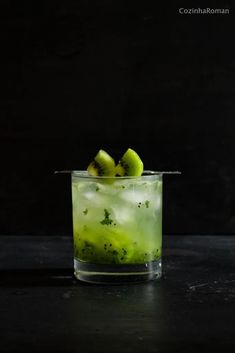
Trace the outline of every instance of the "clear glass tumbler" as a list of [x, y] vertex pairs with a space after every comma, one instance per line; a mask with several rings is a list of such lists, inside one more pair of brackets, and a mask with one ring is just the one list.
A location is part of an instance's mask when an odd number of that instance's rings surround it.
[[162, 228], [162, 173], [146, 171], [139, 177], [94, 177], [83, 171], [74, 171], [71, 173], [72, 179], [73, 227], [74, 251], [74, 273], [76, 278], [83, 281], [97, 283], [129, 283], [156, 279], [161, 277]]

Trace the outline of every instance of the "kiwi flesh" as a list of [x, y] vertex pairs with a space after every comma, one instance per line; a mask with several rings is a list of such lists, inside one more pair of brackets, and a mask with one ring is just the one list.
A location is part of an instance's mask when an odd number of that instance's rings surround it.
[[141, 159], [137, 153], [132, 149], [130, 148], [129, 147], [122, 157], [116, 167], [116, 175], [119, 176], [141, 176], [142, 173], [144, 168], [143, 163]]
[[113, 158], [105, 151], [101, 149], [97, 154], [94, 159], [89, 165], [87, 169], [88, 173], [93, 176], [109, 176], [114, 177], [116, 173], [115, 166], [115, 162]]

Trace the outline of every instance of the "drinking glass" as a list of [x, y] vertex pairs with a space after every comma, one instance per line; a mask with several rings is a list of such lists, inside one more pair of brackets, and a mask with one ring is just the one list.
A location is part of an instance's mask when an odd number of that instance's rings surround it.
[[144, 171], [141, 177], [97, 177], [91, 176], [85, 171], [71, 171], [72, 187], [73, 234], [74, 248], [74, 273], [76, 278], [83, 281], [95, 283], [130, 283], [157, 279], [161, 277], [162, 233], [162, 172]]

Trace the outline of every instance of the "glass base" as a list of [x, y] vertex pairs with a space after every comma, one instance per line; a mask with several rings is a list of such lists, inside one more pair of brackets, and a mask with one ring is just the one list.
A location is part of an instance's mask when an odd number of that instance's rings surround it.
[[155, 261], [142, 264], [117, 265], [109, 264], [92, 264], [81, 262], [74, 258], [74, 274], [77, 279], [83, 281], [91, 283], [115, 284], [128, 283], [134, 283], [148, 281], [158, 279], [160, 278], [162, 274], [161, 259]]

